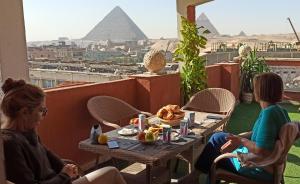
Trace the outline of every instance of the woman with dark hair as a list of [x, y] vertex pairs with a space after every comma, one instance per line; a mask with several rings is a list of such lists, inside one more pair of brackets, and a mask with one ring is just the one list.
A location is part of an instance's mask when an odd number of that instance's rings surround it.
[[[290, 121], [287, 111], [277, 104], [282, 100], [283, 88], [283, 83], [281, 77], [274, 73], [264, 73], [254, 77], [254, 93], [255, 99], [260, 105], [262, 109], [257, 119], [251, 132], [244, 133], [242, 136], [233, 135], [228, 133], [220, 132], [213, 134], [209, 140], [202, 153], [199, 157], [195, 165], [196, 169], [209, 174], [212, 163], [214, 159], [223, 153], [227, 152], [242, 153], [253, 153], [262, 157], [266, 157], [271, 154], [273, 149], [281, 127], [286, 123]], [[272, 171], [267, 168], [257, 168], [243, 167], [237, 158], [227, 158], [220, 161], [218, 166], [247, 177], [268, 181], [272, 181], [273, 176]]]
[[108, 167], [97, 170], [72, 182], [71, 181], [78, 176], [78, 170], [76, 166], [72, 164], [65, 164], [54, 154], [50, 151], [41, 143], [37, 134], [37, 127], [42, 119], [45, 117], [48, 111], [45, 104], [45, 95], [42, 89], [36, 86], [27, 83], [23, 80], [16, 81], [11, 79], [7, 79], [2, 87], [4, 93], [4, 97], [1, 105], [1, 109], [6, 118], [5, 122], [1, 126], [1, 135], [3, 140], [6, 175], [8, 180], [16, 184], [68, 184], [72, 183], [81, 184], [104, 184], [108, 183], [119, 184], [124, 184], [125, 182], [117, 169], [113, 167]]

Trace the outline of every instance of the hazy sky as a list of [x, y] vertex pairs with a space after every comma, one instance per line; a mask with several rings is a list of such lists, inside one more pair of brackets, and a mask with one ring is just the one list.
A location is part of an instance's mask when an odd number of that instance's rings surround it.
[[[82, 38], [116, 6], [120, 6], [145, 34], [150, 38], [158, 38], [162, 37], [169, 38], [173, 38], [177, 37], [177, 29], [176, 0], [23, 0], [24, 5], [25, 23], [27, 41], [53, 40], [59, 37], [68, 37], [72, 39]], [[300, 32], [300, 0], [217, 0], [201, 5], [196, 8], [197, 18], [203, 11], [220, 33], [233, 35], [238, 34], [242, 29], [247, 35], [256, 34], [287, 33], [291, 33], [292, 30], [287, 20], [287, 16], [291, 18], [297, 31]]]

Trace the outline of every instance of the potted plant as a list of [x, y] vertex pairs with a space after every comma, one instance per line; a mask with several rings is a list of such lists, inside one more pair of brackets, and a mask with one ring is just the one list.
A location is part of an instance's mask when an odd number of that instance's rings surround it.
[[256, 47], [253, 51], [246, 48], [250, 51], [243, 55], [242, 57], [241, 55], [241, 83], [242, 101], [246, 103], [251, 103], [253, 100], [253, 79], [255, 75], [261, 73], [270, 71], [269, 68], [266, 63], [264, 57], [260, 57], [257, 55], [257, 51]]
[[[175, 61], [179, 62], [183, 62], [183, 66], [180, 72], [181, 78], [181, 87], [183, 95], [183, 103], [187, 102], [192, 95], [199, 91], [204, 89], [207, 85], [206, 80], [205, 59], [199, 55], [200, 53], [200, 48], [205, 48], [206, 42], [207, 44], [207, 39], [202, 35], [198, 35], [198, 31], [202, 26], [198, 28], [195, 23], [189, 22], [185, 17], [181, 17], [182, 22], [182, 27], [181, 31], [182, 39], [178, 45], [176, 50], [174, 54]], [[207, 30], [204, 30], [202, 34], [206, 34], [211, 33]]]

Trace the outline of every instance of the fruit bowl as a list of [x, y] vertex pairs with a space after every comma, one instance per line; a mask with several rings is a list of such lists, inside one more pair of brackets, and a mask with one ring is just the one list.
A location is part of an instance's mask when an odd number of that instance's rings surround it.
[[[153, 144], [159, 139], [158, 132], [156, 133], [155, 134], [150, 131], [144, 130], [147, 132], [141, 132], [137, 135], [137, 139], [140, 143], [145, 144]], [[151, 138], [149, 138], [149, 134], [151, 134]]]

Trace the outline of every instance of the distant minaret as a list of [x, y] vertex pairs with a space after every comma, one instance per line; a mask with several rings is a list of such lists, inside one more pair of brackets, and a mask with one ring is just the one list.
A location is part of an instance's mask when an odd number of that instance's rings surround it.
[[198, 27], [203, 26], [204, 26], [204, 28], [209, 30], [210, 32], [211, 33], [207, 35], [210, 36], [216, 36], [220, 35], [216, 28], [214, 26], [210, 21], [207, 16], [203, 13], [197, 18], [196, 23]]
[[140, 29], [123, 10], [118, 6], [117, 6], [107, 15], [83, 38], [81, 39], [85, 40], [100, 41], [110, 40], [114, 42], [132, 41], [135, 40], [147, 40], [147, 37]]

